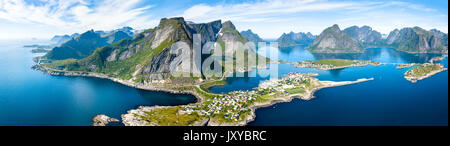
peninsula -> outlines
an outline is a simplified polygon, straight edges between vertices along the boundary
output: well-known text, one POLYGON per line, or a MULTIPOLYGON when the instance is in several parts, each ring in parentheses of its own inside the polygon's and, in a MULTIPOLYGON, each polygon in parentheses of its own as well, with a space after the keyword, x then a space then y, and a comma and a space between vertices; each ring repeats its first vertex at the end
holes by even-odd
POLYGON ((448 69, 441 64, 436 64, 426 63, 422 65, 415 67, 412 69, 404 73, 405 76, 404 76, 406 80, 413 82, 411 83, 416 83, 417 81, 422 80, 438 73, 444 71, 448 69))
POLYGON ((312 76, 318 75, 314 73, 292 73, 281 79, 273 79, 260 84, 258 87, 250 91, 238 91, 222 94, 215 94, 204 91, 198 87, 193 87, 195 90, 194 95, 200 99, 199 102, 187 105, 175 106, 142 106, 137 109, 130 110, 125 114, 122 115, 122 121, 124 125, 129 126, 214 126, 242 126, 254 120, 256 116, 255 111, 257 108, 270 106, 280 102, 288 102, 295 98, 299 98, 306 100, 313 98, 313 93, 320 89, 329 87, 340 86, 373 80, 373 78, 367 79, 361 79, 354 81, 335 82, 331 81, 320 81, 312 76))
POLYGON ((105 126, 111 122, 119 122, 119 120, 114 118, 109 117, 103 114, 102 114, 95 116, 93 119, 93 126, 105 126))
POLYGON ((412 67, 420 64, 412 63, 402 63, 397 65, 397 69, 402 69, 412 67))
POLYGON ((375 65, 373 66, 381 65, 381 62, 362 60, 356 60, 336 59, 324 59, 326 60, 310 61, 304 61, 296 63, 292 63, 293 65, 297 67, 308 68, 315 68, 321 70, 326 70, 339 69, 349 67, 356 67, 370 65, 375 65))

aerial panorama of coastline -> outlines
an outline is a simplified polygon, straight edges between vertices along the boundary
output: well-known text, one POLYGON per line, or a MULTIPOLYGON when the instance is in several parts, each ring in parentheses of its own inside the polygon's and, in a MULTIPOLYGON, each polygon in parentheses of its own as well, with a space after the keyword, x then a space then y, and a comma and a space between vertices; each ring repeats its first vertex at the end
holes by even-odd
POLYGON ((447 8, 432 7, 433 11, 417 10, 431 5, 411 8, 401 4, 380 2, 369 6, 361 2, 335 1, 286 1, 287 5, 275 1, 211 2, 184 2, 183 6, 158 9, 156 2, 113 0, 113 3, 99 2, 70 3, 71 7, 65 7, 59 2, 24 2, 0 1, 0 16, 0 30, 8 35, 0 34, 0 89, 0 125, 11 126, 180 126, 390 126, 448 126, 448 59, 447 8), (327 4, 336 6, 331 8, 298 10, 294 8, 327 4), (36 8, 18 15, 13 9, 27 6, 36 8), (398 14, 401 9, 412 16, 426 20, 408 19, 398 14), (348 17, 336 17, 334 13, 346 13, 348 17), (365 14, 378 15, 371 20, 365 18, 365 14), (79 12, 80 7, 90 9, 89 13, 79 12), (255 7, 273 6, 263 11, 255 7), (110 20, 111 15, 121 16, 114 21, 110 20), (155 11, 151 16, 145 13, 155 11), (350 10, 361 9, 358 13, 350 10), (387 17, 383 12, 391 12, 387 17), (167 9, 175 10, 168 14, 167 9), (289 12, 279 11, 287 8, 289 12))

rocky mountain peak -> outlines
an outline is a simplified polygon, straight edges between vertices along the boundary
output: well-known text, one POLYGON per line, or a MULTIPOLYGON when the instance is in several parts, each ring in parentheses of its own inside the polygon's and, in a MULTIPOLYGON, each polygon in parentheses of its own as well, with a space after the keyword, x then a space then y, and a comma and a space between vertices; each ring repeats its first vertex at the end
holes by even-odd
POLYGON ((231 29, 236 30, 236 28, 232 22, 228 20, 229 21, 225 21, 222 25, 223 30, 224 29, 228 28, 231 29))
POLYGON ((412 53, 443 53, 448 52, 448 36, 440 36, 435 33, 431 31, 426 30, 416 26, 411 28, 412 27, 403 28, 400 30, 395 30, 391 32, 386 43, 399 50, 412 53))
POLYGON ((335 31, 340 31, 340 29, 338 25, 339 24, 335 24, 328 28, 329 29, 335 31))
POLYGON ((324 30, 314 41, 312 45, 307 48, 309 50, 314 53, 360 53, 364 50, 358 42, 349 35, 344 32, 342 32, 337 24, 334 25, 324 30))
POLYGON ((378 32, 372 29, 371 27, 365 25, 361 27, 355 26, 353 26, 345 29, 342 31, 349 35, 360 43, 365 47, 372 46, 376 46, 384 44, 381 33, 378 32))

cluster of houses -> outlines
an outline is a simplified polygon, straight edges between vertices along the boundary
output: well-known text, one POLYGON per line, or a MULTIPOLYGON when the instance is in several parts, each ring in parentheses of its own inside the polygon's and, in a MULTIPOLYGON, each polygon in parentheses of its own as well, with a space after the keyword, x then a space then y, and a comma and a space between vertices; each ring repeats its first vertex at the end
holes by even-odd
MULTIPOLYGON (((286 89, 289 89, 301 86, 305 86, 302 84, 310 78, 307 78, 316 75, 314 74, 306 73, 308 74, 300 73, 290 73, 285 78, 278 80, 279 79, 274 80, 270 80, 262 83, 260 84, 257 90, 266 90, 264 89, 274 90, 280 92, 285 92, 286 89)), ((286 94, 288 94, 287 91, 286 94)))
POLYGON ((223 114, 225 119, 236 121, 240 120, 239 118, 241 114, 249 110, 248 105, 255 101, 258 95, 261 91, 269 89, 270 92, 269 95, 273 95, 276 92, 284 92, 288 94, 285 90, 287 89, 304 86, 304 82, 309 80, 308 76, 310 77, 316 74, 306 73, 308 74, 300 73, 292 73, 287 75, 287 77, 282 79, 276 79, 267 81, 260 84, 259 87, 251 91, 237 91, 229 93, 223 96, 219 95, 215 97, 209 101, 204 102, 208 104, 196 104, 183 106, 184 108, 180 109, 179 113, 185 114, 189 114, 196 113, 200 115, 210 116, 214 115, 223 114))
MULTIPOLYGON (((296 67, 307 68, 314 68, 322 70, 327 70, 344 67, 345 66, 337 66, 330 64, 320 64, 316 63, 313 61, 303 61, 296 64, 295 65, 296 67)), ((351 65, 350 63, 348 66, 364 66, 370 64, 377 65, 380 63, 376 62, 363 60, 353 60, 351 65)))
POLYGON ((181 110, 178 112, 185 114, 190 114, 194 112, 198 113, 199 115, 203 115, 210 116, 214 114, 216 114, 225 113, 224 118, 236 121, 239 120, 240 113, 247 111, 248 109, 246 106, 246 104, 256 99, 255 92, 253 91, 237 91, 228 94, 224 96, 218 96, 214 97, 210 103, 205 106, 193 105, 188 105, 183 107, 185 108, 181 110))

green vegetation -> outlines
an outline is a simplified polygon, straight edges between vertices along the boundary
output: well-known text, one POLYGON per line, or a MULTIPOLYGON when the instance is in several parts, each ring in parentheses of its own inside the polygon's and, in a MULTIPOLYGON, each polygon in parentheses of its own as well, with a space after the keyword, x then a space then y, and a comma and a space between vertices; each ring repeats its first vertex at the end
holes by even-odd
POLYGON ((80 37, 71 40, 63 44, 59 47, 54 48, 43 57, 52 60, 62 60, 72 58, 76 59, 80 59, 88 56, 92 54, 97 48, 102 47, 108 45, 107 38, 103 38, 98 34, 91 30, 84 33, 80 35, 80 37))
POLYGON ((216 95, 212 93, 204 92, 198 88, 196 87, 194 87, 195 92, 199 94, 201 96, 207 99, 212 99, 217 96, 218 95, 216 95))
POLYGON ((201 84, 200 87, 203 91, 209 92, 209 88, 214 86, 218 86, 225 85, 226 83, 226 81, 224 80, 217 80, 219 81, 214 81, 201 84))
MULTIPOLYGON (((136 65, 146 65, 150 63, 147 59, 152 58, 160 53, 164 49, 172 45, 175 41, 171 42, 163 41, 161 45, 154 49, 150 48, 148 48, 136 54, 129 58, 123 60, 119 60, 108 62, 106 62, 104 66, 101 70, 101 72, 107 74, 121 78, 127 80, 132 78, 132 74, 136 71, 136 65)), ((147 44, 143 46, 149 47, 150 45, 151 44, 147 44)))
POLYGON ((351 60, 339 59, 327 59, 325 60, 313 61, 313 64, 327 65, 338 66, 346 66, 351 65, 355 62, 351 60))
POLYGON ((243 43, 246 43, 248 40, 240 35, 240 34, 237 30, 229 28, 223 28, 222 31, 224 33, 230 33, 236 36, 237 36, 237 40, 243 43))
POLYGON ((67 59, 65 60, 58 60, 54 61, 51 63, 45 64, 44 66, 49 68, 60 67, 66 67, 71 64, 75 63, 78 60, 74 59, 67 59))
POLYGON ((296 64, 294 64, 298 67, 313 67, 318 69, 325 70, 341 68, 352 66, 357 66, 374 65, 378 65, 382 64, 380 62, 361 60, 354 60, 336 59, 325 59, 327 60, 311 61, 303 61, 296 64))
POLYGON ((442 70, 445 69, 442 65, 438 64, 423 64, 425 65, 414 67, 414 68, 410 70, 405 73, 405 77, 420 78, 426 76, 430 73, 436 71, 442 70))
POLYGON ((305 93, 305 90, 302 88, 293 88, 289 89, 286 89, 286 91, 290 94, 301 94, 305 93))
POLYGON ((181 126, 192 125, 194 122, 199 121, 203 118, 202 117, 195 113, 191 114, 178 114, 178 110, 182 107, 165 107, 163 108, 159 108, 144 112, 147 116, 136 115, 134 115, 139 117, 143 120, 156 124, 160 126, 181 126))

